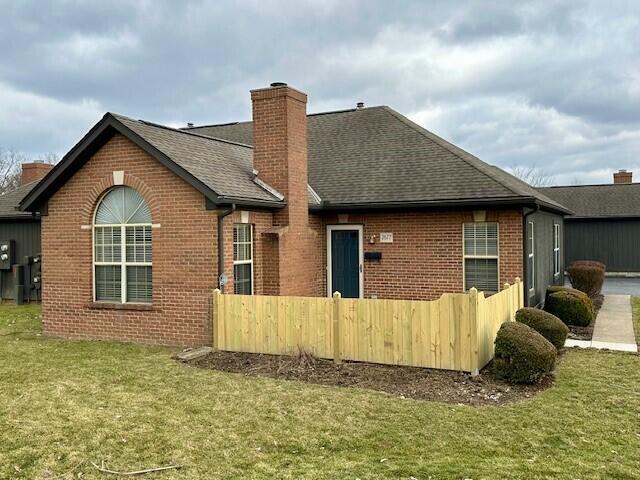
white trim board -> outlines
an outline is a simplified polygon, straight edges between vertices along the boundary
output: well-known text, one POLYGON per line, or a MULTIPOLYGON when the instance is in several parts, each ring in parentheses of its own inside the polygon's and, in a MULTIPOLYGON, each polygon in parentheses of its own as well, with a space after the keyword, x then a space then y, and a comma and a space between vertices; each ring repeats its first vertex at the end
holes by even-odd
POLYGON ((358 231, 359 241, 359 298, 364 298, 364 258, 363 235, 363 225, 351 224, 342 224, 338 225, 327 225, 326 236, 327 256, 326 260, 327 284, 327 294, 330 298, 334 292, 331 291, 332 281, 332 271, 331 267, 332 263, 331 252, 331 232, 335 230, 354 230, 358 231))

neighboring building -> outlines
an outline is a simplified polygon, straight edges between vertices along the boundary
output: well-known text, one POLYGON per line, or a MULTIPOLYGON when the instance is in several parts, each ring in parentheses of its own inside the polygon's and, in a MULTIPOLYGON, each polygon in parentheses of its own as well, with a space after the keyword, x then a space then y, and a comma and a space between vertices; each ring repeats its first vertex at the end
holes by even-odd
POLYGON ((0 245, 9 245, 12 249, 6 254, 11 256, 8 262, 0 262, 0 294, 2 300, 14 300, 16 292, 16 283, 13 269, 13 265, 18 264, 26 265, 26 269, 22 270, 22 283, 24 287, 24 298, 36 301, 39 296, 39 289, 34 285, 31 273, 37 272, 39 265, 33 266, 33 260, 40 255, 40 220, 39 215, 19 210, 18 206, 22 200, 53 167, 53 165, 40 162, 22 164, 21 186, 0 195, 0 245))
POLYGON ((553 248, 553 231, 561 237, 565 208, 523 182, 434 135, 388 107, 360 108, 307 116, 306 95, 281 83, 251 92, 254 121, 181 130, 107 113, 20 204, 23 210, 42 213, 43 287, 43 322, 45 334, 191 345, 210 343, 210 294, 223 278, 226 293, 322 296, 338 290, 346 297, 434 299, 446 292, 461 292, 473 286, 490 293, 518 277, 526 279, 526 303, 537 305, 547 284, 563 281, 548 268, 562 272, 563 253, 553 248))
POLYGON ((606 264, 608 274, 615 275, 636 274, 640 273, 640 256, 637 251, 640 240, 640 183, 632 183, 632 172, 621 170, 613 174, 614 184, 547 187, 538 189, 544 194, 556 200, 572 210, 573 214, 565 218, 565 245, 567 265, 574 260, 597 260, 606 264))

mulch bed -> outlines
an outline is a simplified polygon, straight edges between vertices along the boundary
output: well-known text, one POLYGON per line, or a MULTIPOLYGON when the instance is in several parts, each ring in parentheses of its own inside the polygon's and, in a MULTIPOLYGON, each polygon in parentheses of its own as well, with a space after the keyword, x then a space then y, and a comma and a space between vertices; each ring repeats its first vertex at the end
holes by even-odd
POLYGON ((604 295, 598 295, 592 298, 594 308, 594 321, 590 325, 585 327, 575 326, 569 326, 569 333, 568 338, 576 340, 582 340, 591 341, 593 333, 595 322, 595 318, 597 318, 598 313, 604 301, 604 295))
POLYGON ((536 385, 510 385, 500 381, 495 378, 491 364, 484 368, 476 378, 465 373, 442 370, 397 366, 346 362, 337 365, 331 360, 319 359, 306 354, 295 356, 283 356, 229 352, 213 352, 203 357, 185 363, 196 367, 242 374, 246 376, 258 376, 307 382, 315 384, 362 388, 385 392, 401 398, 442 401, 447 403, 479 406, 484 405, 501 405, 532 397, 553 384, 553 376, 546 376, 536 385))

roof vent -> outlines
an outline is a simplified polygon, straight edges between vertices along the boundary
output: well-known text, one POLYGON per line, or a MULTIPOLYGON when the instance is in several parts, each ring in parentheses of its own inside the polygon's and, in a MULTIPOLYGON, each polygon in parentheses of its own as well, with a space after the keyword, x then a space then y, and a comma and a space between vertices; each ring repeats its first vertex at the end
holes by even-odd
POLYGON ((193 128, 194 126, 194 124, 190 122, 188 122, 187 125, 188 128, 193 128))
POLYGON ((356 107, 358 109, 363 109, 365 106, 364 102, 357 102, 356 107))
POLYGON ((272 87, 286 87, 287 85, 287 83, 283 82, 274 82, 269 85, 272 87))

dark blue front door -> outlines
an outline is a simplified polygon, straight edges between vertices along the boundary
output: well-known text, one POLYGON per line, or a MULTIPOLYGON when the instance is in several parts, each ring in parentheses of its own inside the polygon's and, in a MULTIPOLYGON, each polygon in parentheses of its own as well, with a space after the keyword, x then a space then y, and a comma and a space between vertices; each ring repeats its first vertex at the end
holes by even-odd
POLYGON ((360 266, 359 253, 359 230, 331 230, 331 293, 336 292, 340 292, 343 298, 360 298, 359 271, 360 266))

